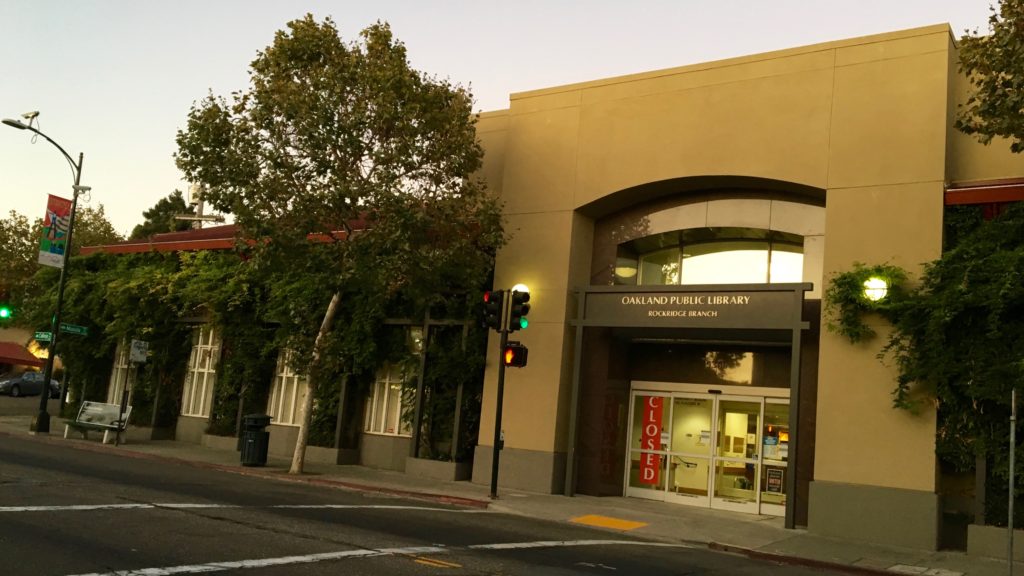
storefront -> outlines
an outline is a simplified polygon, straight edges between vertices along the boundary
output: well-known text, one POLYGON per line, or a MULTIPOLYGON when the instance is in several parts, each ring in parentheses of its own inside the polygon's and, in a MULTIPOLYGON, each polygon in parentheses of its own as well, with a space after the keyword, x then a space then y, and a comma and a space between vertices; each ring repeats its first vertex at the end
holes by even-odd
MULTIPOLYGON (((796 506, 797 472, 798 431, 802 422, 798 409, 802 379, 814 384, 813 375, 801 377, 801 352, 810 324, 804 318, 804 294, 813 287, 808 284, 739 284, 731 285, 703 285, 591 287, 578 293, 577 347, 571 404, 579 407, 570 423, 570 435, 577 438, 569 453, 565 490, 566 494, 623 495, 672 503, 786 517, 788 525, 806 517, 806 503, 796 506), (601 430, 602 434, 579 434, 579 430, 601 430)), ((812 410, 801 418, 813 422, 812 410)), ((801 487, 806 494, 806 473, 801 487)))

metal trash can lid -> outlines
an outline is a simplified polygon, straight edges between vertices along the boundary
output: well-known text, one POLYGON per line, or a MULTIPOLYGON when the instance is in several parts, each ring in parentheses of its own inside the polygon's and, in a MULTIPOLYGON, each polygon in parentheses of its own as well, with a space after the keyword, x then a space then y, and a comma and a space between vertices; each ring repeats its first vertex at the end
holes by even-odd
POLYGON ((265 427, 269 425, 273 417, 265 414, 249 414, 244 416, 243 417, 243 422, 246 427, 265 427))

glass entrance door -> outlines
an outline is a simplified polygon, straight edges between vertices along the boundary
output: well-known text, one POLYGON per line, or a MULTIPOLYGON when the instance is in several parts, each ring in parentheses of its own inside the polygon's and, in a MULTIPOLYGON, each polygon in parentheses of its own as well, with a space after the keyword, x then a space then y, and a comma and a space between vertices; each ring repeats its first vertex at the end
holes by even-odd
POLYGON ((683 392, 659 392, 633 391, 631 400, 628 474, 625 493, 629 496, 752 513, 784 515, 789 436, 788 429, 789 404, 787 399, 683 392))
POLYGON ((760 513, 781 516, 785 516, 786 496, 786 482, 788 473, 789 449, 789 405, 788 400, 768 398, 765 402, 761 441, 762 449, 762 467, 760 475, 760 513))
POLYGON ((716 432, 713 458, 713 495, 711 505, 716 508, 753 513, 758 513, 758 497, 760 458, 760 428, 763 400, 759 398, 716 396, 716 432))
POLYGON ((666 472, 670 435, 671 394, 633 392, 632 399, 630 438, 628 456, 626 494, 630 496, 659 500, 665 500, 666 472))
POLYGON ((681 503, 707 507, 709 503, 709 472, 713 450, 714 399, 708 394, 678 394, 673 394, 672 400, 670 440, 667 465, 668 481, 666 500, 681 503))

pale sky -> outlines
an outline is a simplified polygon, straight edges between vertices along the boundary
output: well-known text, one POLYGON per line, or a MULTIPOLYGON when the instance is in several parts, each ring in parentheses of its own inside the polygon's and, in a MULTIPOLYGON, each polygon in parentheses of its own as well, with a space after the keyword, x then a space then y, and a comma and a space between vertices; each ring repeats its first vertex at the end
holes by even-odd
MULTIPOLYGON (((210 92, 224 96, 248 86, 248 65, 287 22, 312 12, 318 19, 331 15, 347 41, 376 20, 389 21, 397 38, 406 44, 413 67, 472 88, 478 110, 506 109, 511 93, 947 22, 958 37, 967 29, 986 31, 990 0, 494 0, 308 0, 303 2, 274 0, 0 0, 0 63, 0 118, 20 119, 22 112, 39 111, 39 127, 75 158, 84 153, 82 184, 93 188, 87 206, 103 205, 115 228, 126 234, 143 219, 141 213, 177 188, 185 192, 188 186, 173 161, 176 131, 184 126, 189 107, 210 92)), ((31 218, 42 217, 48 194, 71 197, 72 172, 58 150, 42 139, 32 145, 30 133, 0 125, 0 218, 13 209, 31 218)))

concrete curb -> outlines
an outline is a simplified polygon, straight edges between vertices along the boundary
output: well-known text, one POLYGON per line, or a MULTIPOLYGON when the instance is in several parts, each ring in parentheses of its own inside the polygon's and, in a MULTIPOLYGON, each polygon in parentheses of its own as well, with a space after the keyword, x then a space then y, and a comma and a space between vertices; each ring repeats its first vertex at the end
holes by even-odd
POLYGON ((742 555, 752 559, 786 565, 800 566, 850 574, 867 575, 891 575, 895 573, 888 570, 819 560, 808 558, 770 553, 723 543, 710 542, 706 545, 710 550, 727 553, 742 555))
MULTIPOLYGON (((198 468, 214 470, 252 477, 268 478, 287 482, 311 484, 357 491, 382 494, 486 510, 490 505, 491 501, 451 495, 417 491, 324 478, 309 474, 299 475, 291 475, 284 471, 259 467, 245 467, 185 459, 179 457, 134 450, 128 445, 117 446, 118 451, 111 451, 109 446, 75 438, 52 437, 48 435, 30 433, 38 441, 63 445, 76 449, 140 459, 167 461, 198 468)), ((0 430, 0 435, 11 435, 10 432, 0 430)))

